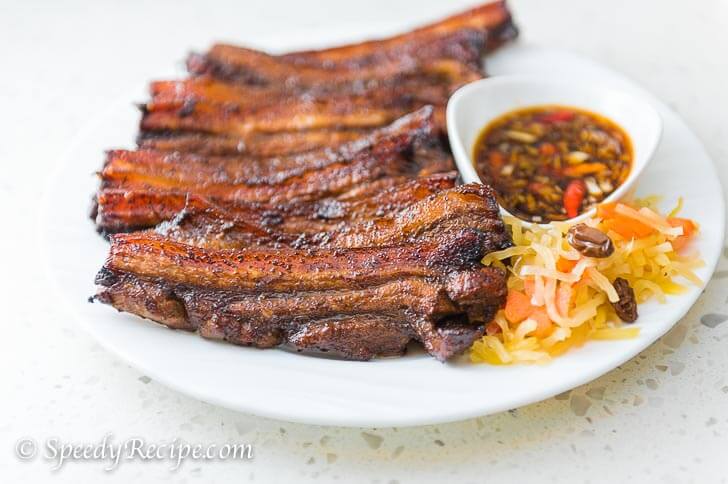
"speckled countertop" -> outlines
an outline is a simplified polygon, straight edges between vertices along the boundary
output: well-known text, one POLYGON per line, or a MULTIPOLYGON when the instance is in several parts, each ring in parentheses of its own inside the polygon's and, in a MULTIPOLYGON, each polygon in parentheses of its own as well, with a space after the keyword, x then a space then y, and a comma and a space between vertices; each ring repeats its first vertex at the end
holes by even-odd
MULTIPOLYGON (((691 312, 665 337, 635 359, 590 384, 544 402, 501 414, 448 425, 401 429, 340 429, 297 425, 246 416, 191 399, 159 385, 101 349, 46 297, 48 284, 36 244, 38 199, 49 169, 80 128, 133 85, 167 74, 173 60, 182 58, 190 46, 204 47, 216 37, 249 42, 282 29, 323 28, 333 22, 390 21, 411 24, 475 3, 466 1, 327 1, 207 2, 177 1, 84 2, 0 2, 0 107, 1 156, 0 203, 4 232, 0 239, 2 320, 5 328, 0 349, 0 374, 3 390, 0 399, 0 475, 3 482, 154 482, 298 482, 323 481, 387 483, 430 482, 726 482, 728 446, 728 252, 722 257, 716 276, 691 312), (246 462, 185 462, 179 471, 170 472, 164 462, 129 462, 108 473, 97 463, 73 463, 54 473, 43 461, 20 462, 12 451, 17 440, 28 435, 41 441, 51 436, 78 442, 96 442, 108 432, 120 439, 136 435, 155 442, 176 438, 203 443, 252 442, 255 458, 246 462)), ((624 73, 646 86, 680 113, 701 138, 718 165, 723 186, 728 186, 728 65, 724 60, 728 36, 728 3, 722 0, 585 2, 574 0, 524 0, 512 2, 525 41, 578 50, 624 73)))

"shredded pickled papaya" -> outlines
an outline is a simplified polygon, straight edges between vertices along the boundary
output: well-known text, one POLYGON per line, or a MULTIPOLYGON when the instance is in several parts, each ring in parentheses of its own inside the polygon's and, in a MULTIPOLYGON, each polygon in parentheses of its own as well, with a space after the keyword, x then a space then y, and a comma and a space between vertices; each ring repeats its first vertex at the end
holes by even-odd
POLYGON ((682 206, 682 199, 668 215, 660 215, 655 196, 646 199, 600 205, 596 214, 584 223, 610 236, 615 251, 604 258, 587 257, 568 244, 566 235, 571 225, 565 222, 553 222, 547 226, 536 225, 526 226, 518 218, 508 217, 504 220, 510 226, 514 243, 513 247, 489 254, 483 259, 483 264, 501 267, 509 272, 507 301, 504 308, 497 313, 486 334, 471 347, 470 358, 476 363, 505 364, 534 362, 541 363, 592 340, 612 340, 638 337, 640 324, 628 325, 620 320, 614 305, 620 301, 620 296, 612 283, 619 278, 626 280, 638 305, 652 299, 665 303, 668 296, 685 292, 688 284, 699 285, 703 283, 694 271, 704 264, 690 243, 699 234, 699 225, 692 220, 676 216, 682 206))

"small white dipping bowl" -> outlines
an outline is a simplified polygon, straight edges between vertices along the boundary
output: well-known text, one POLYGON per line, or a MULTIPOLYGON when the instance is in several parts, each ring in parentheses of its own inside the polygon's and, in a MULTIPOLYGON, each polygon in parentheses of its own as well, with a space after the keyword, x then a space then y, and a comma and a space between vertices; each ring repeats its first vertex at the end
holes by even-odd
MULTIPOLYGON (((658 145, 662 129, 662 121, 657 111, 647 102, 633 95, 607 87, 591 85, 581 85, 573 82, 522 76, 501 76, 477 81, 460 88, 452 95, 448 103, 446 117, 449 138, 457 167, 464 182, 481 182, 474 165, 474 146, 480 133, 491 121, 511 111, 523 108, 545 105, 558 105, 583 109, 606 117, 620 126, 631 139, 633 151, 632 165, 628 178, 617 189, 604 199, 603 203, 619 200, 634 186, 639 176, 651 159, 658 145)), ((575 223, 593 215, 596 210, 593 208, 568 221, 575 223)), ((505 215, 512 215, 502 207, 501 212, 505 215)))

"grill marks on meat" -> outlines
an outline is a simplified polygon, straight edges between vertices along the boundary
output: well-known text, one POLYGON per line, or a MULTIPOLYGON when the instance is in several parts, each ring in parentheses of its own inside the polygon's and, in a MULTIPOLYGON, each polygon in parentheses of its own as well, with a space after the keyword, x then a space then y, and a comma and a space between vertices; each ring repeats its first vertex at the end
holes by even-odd
POLYGON ((205 75, 235 83, 264 86, 279 85, 294 89, 305 89, 309 87, 322 85, 337 86, 368 82, 378 82, 397 76, 405 76, 420 72, 425 75, 429 73, 424 66, 435 61, 446 59, 459 62, 467 66, 478 69, 485 48, 487 31, 464 27, 453 32, 427 35, 398 52, 380 52, 375 62, 360 62, 356 65, 343 63, 321 62, 292 62, 290 57, 272 55, 252 49, 222 44, 214 45, 205 55, 194 54, 189 57, 187 64, 188 70, 195 75, 205 75))
POLYGON ((209 216, 233 220, 244 220, 266 228, 292 233, 323 232, 335 230, 347 224, 360 222, 398 211, 434 193, 453 187, 457 178, 457 173, 451 172, 418 178, 384 189, 376 181, 376 190, 369 190, 361 186, 357 191, 361 196, 350 193, 338 198, 326 198, 319 201, 278 205, 236 202, 214 201, 195 194, 141 190, 107 189, 98 193, 95 220, 99 231, 107 234, 151 228, 163 222, 171 220, 177 216, 187 223, 192 214, 203 216, 209 210, 209 216))
POLYGON ((152 100, 144 107, 139 147, 161 150, 182 150, 211 155, 236 154, 274 155, 298 152, 343 143, 425 105, 435 105, 438 127, 444 132, 444 108, 448 98, 459 86, 483 77, 480 60, 486 51, 515 36, 516 32, 504 2, 495 2, 399 36, 330 49, 273 55, 250 49, 222 44, 213 46, 205 55, 195 54, 188 59, 188 71, 198 77, 184 81, 163 81, 152 84, 152 100))
POLYGON ((156 132, 141 132, 137 139, 138 146, 143 149, 152 149, 162 151, 175 151, 214 156, 237 155, 244 154, 267 157, 298 153, 321 148, 335 148, 344 143, 359 139, 373 130, 369 129, 339 128, 276 133, 250 133, 242 137, 193 132, 162 131, 156 132))
POLYGON ((306 130, 339 129, 367 129, 382 126, 425 105, 434 104, 444 105, 451 91, 441 88, 441 92, 433 93, 424 101, 408 93, 395 96, 388 96, 381 100, 364 95, 351 97, 342 100, 335 97, 316 99, 287 100, 277 104, 244 110, 199 103, 184 105, 180 108, 152 110, 145 109, 140 128, 146 131, 193 131, 232 136, 245 140, 248 135, 256 133, 273 133, 306 130))
POLYGON ((479 184, 469 184, 441 191, 397 210, 390 211, 383 216, 375 216, 354 222, 338 225, 326 231, 318 231, 313 228, 301 227, 302 231, 288 231, 264 225, 247 217, 240 217, 221 208, 202 203, 186 207, 171 223, 159 225, 157 233, 187 244, 218 249, 236 249, 254 246, 289 246, 298 248, 337 247, 347 248, 394 245, 403 243, 437 239, 444 233, 454 232, 466 228, 476 228, 485 234, 484 249, 489 252, 510 246, 510 239, 498 212, 498 208, 491 187, 479 184))
POLYGON ((134 170, 146 174, 171 173, 183 180, 191 180, 198 183, 211 181, 235 184, 255 184, 278 183, 288 178, 337 163, 345 163, 362 154, 397 149, 411 152, 413 158, 425 161, 439 157, 436 163, 451 162, 450 157, 445 154, 442 144, 437 140, 434 113, 432 107, 425 107, 395 121, 389 125, 375 130, 369 135, 333 148, 326 147, 301 153, 268 157, 240 156, 204 156, 188 153, 168 153, 150 150, 132 151, 118 150, 109 152, 105 165, 106 171, 123 170, 134 170))
POLYGON ((416 128, 406 124, 383 137, 377 132, 375 143, 348 144, 338 152, 325 151, 293 157, 260 160, 248 163, 244 160, 167 155, 142 151, 111 151, 101 172, 101 190, 116 189, 166 191, 197 194, 215 199, 234 202, 285 203, 302 202, 343 195, 371 182, 384 179, 390 179, 399 181, 451 170, 453 166, 451 157, 444 152, 438 139, 434 135, 430 108, 424 108, 414 116, 421 121, 416 128), (253 173, 246 177, 249 164, 253 173), (424 118, 420 114, 431 115, 424 118))
MULTIPOLYGON (((146 131, 178 130, 203 132, 244 138, 256 133, 287 132, 306 129, 368 129, 386 124, 425 105, 445 106, 448 98, 455 90, 471 81, 482 78, 481 72, 454 61, 440 61, 413 75, 395 77, 384 81, 335 85, 323 84, 300 91, 279 85, 269 86, 236 86, 208 78, 194 79, 177 82, 158 82, 152 88, 152 100, 145 105, 141 128, 146 131)), ((444 126, 444 115, 439 107, 438 124, 444 126)))
POLYGON ((194 74, 213 73, 219 76, 248 83, 265 83, 285 81, 284 73, 297 80, 296 71, 284 71, 289 65, 300 68, 322 69, 328 71, 352 71, 376 72, 376 67, 390 69, 417 61, 422 62, 440 58, 451 58, 478 66, 481 59, 486 38, 493 49, 517 34, 504 1, 497 1, 459 14, 404 34, 384 39, 320 50, 295 52, 279 56, 256 56, 257 52, 228 45, 216 45, 206 54, 192 56, 188 62, 188 69, 194 74))
POLYGON ((402 354, 410 341, 418 340, 429 354, 443 361, 462 352, 484 333, 484 327, 505 300, 505 273, 479 263, 485 254, 511 245, 491 189, 481 185, 457 185, 453 162, 445 144, 445 106, 454 89, 484 76, 480 65, 484 53, 517 35, 504 1, 497 1, 402 35, 329 49, 275 55, 231 45, 216 45, 204 54, 188 57, 189 80, 153 82, 150 101, 144 105, 137 151, 110 150, 100 174, 101 184, 93 216, 100 232, 111 235, 111 253, 96 279, 98 301, 176 329, 197 331, 201 336, 259 348, 287 346, 297 351, 318 352, 359 360, 402 354))
POLYGON ((206 250, 182 244, 146 232, 113 236, 110 256, 96 279, 101 288, 96 298, 123 311, 132 312, 177 329, 198 330, 202 336, 223 339, 238 344, 266 347, 288 344, 300 349, 327 350, 349 358, 367 359, 377 355, 403 352, 407 340, 420 340, 431 355, 444 360, 464 350, 483 333, 483 324, 503 301, 505 294, 505 275, 497 269, 482 267, 478 262, 485 252, 485 233, 467 228, 436 242, 350 249, 280 249, 262 248, 227 251, 206 250), (366 335, 360 344, 349 339, 349 346, 319 342, 315 336, 335 331, 329 326, 343 317, 347 325, 356 326, 375 319, 377 324, 365 324, 359 329, 366 335), (386 323, 389 333, 399 335, 379 352, 375 343, 382 335, 374 333, 386 323), (454 340, 442 336, 457 326, 458 337, 454 340))
POLYGON ((358 67, 378 62, 387 58, 398 58, 404 55, 422 55, 420 48, 424 40, 434 35, 441 35, 467 29, 487 32, 488 48, 490 50, 517 36, 517 30, 513 23, 505 1, 498 0, 449 17, 406 33, 383 39, 325 49, 295 52, 280 56, 285 60, 298 64, 358 67))
POLYGON ((187 113, 198 104, 220 107, 239 114, 243 111, 283 103, 289 106, 304 102, 312 102, 334 98, 343 105, 350 99, 365 96, 383 105, 394 105, 398 98, 416 99, 423 103, 434 104, 446 101, 448 93, 464 84, 482 78, 481 70, 450 59, 439 59, 418 67, 417 71, 403 73, 385 79, 350 82, 339 82, 330 75, 314 85, 302 89, 278 84, 264 86, 232 84, 207 76, 174 81, 158 81, 152 83, 150 88, 151 100, 144 105, 148 112, 185 108, 187 113))
POLYGON ((161 149, 179 147, 179 143, 186 142, 186 148, 221 154, 249 153, 254 154, 264 153, 277 155, 336 145, 378 127, 384 126, 406 114, 428 105, 434 106, 435 123, 439 132, 444 132, 445 121, 444 108, 450 95, 459 87, 482 76, 479 72, 468 68, 459 70, 454 79, 420 78, 399 82, 395 79, 383 86, 350 88, 348 93, 320 87, 297 93, 288 88, 271 96, 254 92, 271 90, 254 86, 236 87, 223 84, 218 81, 185 80, 181 90, 178 85, 169 86, 159 93, 144 107, 141 128, 143 133, 162 133, 154 137, 141 138, 140 146, 161 149), (197 137, 188 136, 164 142, 164 133, 198 133, 197 137), (214 148, 205 148, 205 142, 199 142, 209 138, 214 148), (274 137, 279 133, 288 139, 283 143, 274 137))

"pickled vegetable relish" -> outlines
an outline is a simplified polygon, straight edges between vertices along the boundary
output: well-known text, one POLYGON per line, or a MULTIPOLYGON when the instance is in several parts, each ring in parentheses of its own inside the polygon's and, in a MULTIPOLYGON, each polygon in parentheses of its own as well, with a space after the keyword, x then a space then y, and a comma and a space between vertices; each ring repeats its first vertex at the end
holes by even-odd
POLYGON ((491 185, 497 192, 499 203, 513 215, 523 220, 540 223, 566 220, 577 216, 600 202, 624 182, 630 171, 633 153, 628 135, 613 122, 597 114, 571 107, 548 105, 525 108, 507 113, 487 125, 475 143, 474 152, 477 170, 483 182, 491 185))
MULTIPOLYGON (((638 316, 639 305, 651 299, 666 302, 669 296, 682 293, 690 285, 703 286, 702 282, 694 271, 704 264, 692 242, 699 234, 699 226, 693 220, 677 217, 682 202, 667 215, 659 213, 657 197, 599 205, 595 216, 587 219, 583 225, 604 234, 599 239, 608 238, 614 243, 610 250, 584 251, 581 244, 572 245, 574 227, 567 222, 558 222, 543 226, 524 226, 520 220, 513 217, 504 217, 511 229, 515 246, 486 255, 483 264, 499 267, 509 272, 507 301, 486 329, 486 335, 474 343, 470 351, 471 361, 478 363, 505 364, 534 362, 541 363, 592 340, 609 340, 631 338, 639 336, 640 326, 631 324, 638 316)), ((582 228, 577 237, 583 241, 594 238, 582 228)))

